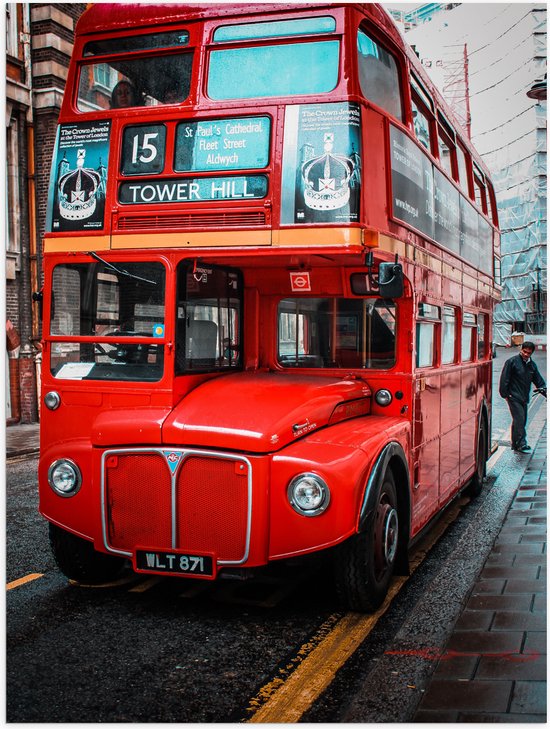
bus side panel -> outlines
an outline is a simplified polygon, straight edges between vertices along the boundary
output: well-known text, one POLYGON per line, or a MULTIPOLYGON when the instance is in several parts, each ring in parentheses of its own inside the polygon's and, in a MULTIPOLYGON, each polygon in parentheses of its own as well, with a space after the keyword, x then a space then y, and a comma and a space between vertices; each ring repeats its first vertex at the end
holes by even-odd
POLYGON ((415 386, 414 413, 414 464, 412 536, 422 527, 437 510, 439 505, 440 434, 441 430, 440 407, 441 386, 439 373, 431 374, 426 375, 421 374, 416 381, 415 386))
POLYGON ((447 500, 456 486, 460 475, 459 468, 461 396, 461 374, 459 369, 441 373, 441 412, 440 417, 441 423, 440 458, 440 485, 439 500, 441 504, 447 500))
POLYGON ((475 454, 477 423, 478 404, 479 400, 478 394, 477 373, 477 368, 471 367, 466 369, 462 370, 461 376, 462 382, 462 394, 461 403, 462 411, 461 418, 460 443, 460 471, 462 477, 470 472, 475 462, 475 454))

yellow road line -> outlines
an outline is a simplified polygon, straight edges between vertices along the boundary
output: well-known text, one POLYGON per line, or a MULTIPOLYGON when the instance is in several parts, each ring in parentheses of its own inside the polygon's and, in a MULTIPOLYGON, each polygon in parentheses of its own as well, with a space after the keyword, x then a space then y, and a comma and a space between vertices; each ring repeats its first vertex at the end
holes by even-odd
MULTIPOLYGON (((393 599, 408 578, 400 577, 393 581, 385 601, 380 609, 374 614, 349 613, 344 616, 320 645, 312 651, 304 661, 278 689, 275 695, 249 719, 248 723, 296 723, 323 691, 330 685, 339 669, 354 653, 389 607, 393 599)), ((255 710, 251 705, 250 710, 255 710)))
POLYGON ((319 645, 313 649, 288 678, 284 678, 285 670, 279 671, 282 675, 264 686, 253 699, 249 701, 248 712, 254 712, 246 723, 296 723, 331 683, 338 671, 360 646, 389 607, 397 594, 426 557, 431 548, 441 537, 446 530, 456 519, 462 508, 470 499, 458 499, 451 505, 442 518, 419 543, 410 558, 410 575, 394 577, 385 600, 377 612, 372 614, 347 613, 332 627, 328 628, 319 645))
POLYGON ((37 579, 43 576, 43 573, 32 573, 30 574, 11 582, 6 585, 6 589, 9 590, 16 588, 22 585, 37 579))
POLYGON ((159 576, 157 577, 153 577, 144 581, 144 582, 129 590, 129 592, 136 593, 142 593, 148 590, 153 587, 157 584, 166 578, 159 576))

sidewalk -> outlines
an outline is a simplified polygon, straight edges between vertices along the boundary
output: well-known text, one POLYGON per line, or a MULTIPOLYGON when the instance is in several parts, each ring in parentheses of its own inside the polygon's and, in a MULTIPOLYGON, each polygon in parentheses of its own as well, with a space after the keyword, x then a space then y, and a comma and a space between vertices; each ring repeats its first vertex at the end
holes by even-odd
POLYGON ((10 459, 24 456, 37 455, 39 451, 39 423, 29 424, 8 426, 5 431, 6 447, 6 459, 10 459))
POLYGON ((530 457, 517 455, 518 467, 526 468, 493 547, 476 581, 414 717, 414 722, 512 722, 523 723, 546 722, 546 494, 547 430, 545 425, 530 457))

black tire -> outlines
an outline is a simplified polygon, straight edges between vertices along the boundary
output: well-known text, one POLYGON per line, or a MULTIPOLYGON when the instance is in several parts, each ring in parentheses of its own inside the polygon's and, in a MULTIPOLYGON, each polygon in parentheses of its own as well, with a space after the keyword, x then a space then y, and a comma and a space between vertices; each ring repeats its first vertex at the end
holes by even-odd
POLYGON ((465 495, 475 498, 481 493, 486 475, 486 465, 488 453, 486 429, 484 420, 479 427, 476 452, 476 469, 472 478, 464 491, 465 495))
POLYGON ((125 562, 124 558, 104 554, 96 551, 91 543, 68 532, 50 523, 49 528, 50 545, 56 562, 60 570, 70 579, 87 584, 99 584, 113 580, 120 574, 125 562))
POLYGON ((336 586, 340 598, 347 609, 362 612, 373 612, 384 602, 390 581, 394 572, 400 536, 396 489, 393 474, 388 470, 378 491, 375 508, 364 530, 350 538, 337 549, 334 562, 336 586))

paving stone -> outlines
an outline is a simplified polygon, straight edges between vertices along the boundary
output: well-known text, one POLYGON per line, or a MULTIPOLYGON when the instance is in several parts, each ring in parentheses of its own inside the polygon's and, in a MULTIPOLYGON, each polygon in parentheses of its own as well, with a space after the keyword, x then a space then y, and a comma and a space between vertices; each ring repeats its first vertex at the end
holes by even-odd
POLYGON ((421 706, 422 710, 431 710, 436 709, 468 711, 469 710, 499 712, 506 712, 507 710, 513 686, 513 681, 458 681, 437 679, 431 682, 430 689, 423 699, 421 706))
POLYGON ((517 681, 521 680, 528 681, 546 681, 546 655, 511 654, 504 657, 481 656, 475 675, 475 679, 512 680, 517 681))
POLYGON ((547 595, 538 593, 534 596, 533 607, 533 612, 542 612, 546 613, 547 601, 547 595))
POLYGON ((546 632, 527 631, 526 633, 522 653, 529 655, 536 655, 541 654, 546 655, 547 651, 546 632))
POLYGON ((546 681, 516 681, 514 687, 512 701, 510 707, 510 712, 546 713, 546 681))
POLYGON ((502 630, 509 630, 514 631, 518 630, 525 631, 544 631, 546 628, 546 616, 540 612, 536 614, 526 611, 510 611, 506 612, 500 612, 496 613, 491 629, 495 631, 502 630))
POLYGON ((458 712, 456 719, 456 723, 542 723, 546 721, 546 714, 521 714, 499 713, 482 713, 472 712, 466 713, 462 712, 458 712))
POLYGON ((528 531, 523 534, 521 538, 521 542, 546 542, 546 532, 542 532, 536 531, 537 532, 528 531))
POLYGON ((454 630, 480 630, 485 631, 490 629, 493 619, 494 613, 488 610, 482 611, 465 610, 461 615, 457 621, 454 630))
POLYGON ((467 610, 496 610, 500 611, 507 610, 529 610, 533 601, 531 595, 477 595, 475 594, 470 597, 466 606, 467 610))
POLYGON ((530 593, 545 592, 546 588, 546 580, 542 579, 536 580, 521 580, 509 579, 506 584, 505 593, 523 593, 528 592, 530 593))
POLYGON ((523 640, 523 632, 515 632, 471 631, 455 631, 450 638, 447 648, 449 651, 454 650, 465 653, 494 654, 520 652, 523 640))
POLYGON ((481 577, 483 579, 493 579, 493 578, 534 580, 538 579, 540 564, 525 564, 521 562, 515 564, 511 567, 500 567, 490 566, 486 567, 482 570, 481 577))
POLYGON ((520 554, 539 554, 542 552, 541 545, 537 543, 530 543, 512 544, 502 543, 500 544, 496 543, 493 548, 494 552, 503 554, 513 552, 520 554))
POLYGON ((503 594, 506 583, 506 580, 502 579, 489 579, 485 580, 478 580, 475 585, 475 593, 482 593, 503 594))
POLYGON ((480 657, 479 655, 451 655, 447 654, 442 656, 438 664, 434 673, 434 678, 445 679, 445 678, 460 679, 473 679, 480 657))
POLYGON ((518 554, 514 555, 514 564, 518 562, 525 564, 533 564, 546 565, 546 559, 545 555, 541 552, 540 554, 518 554))

